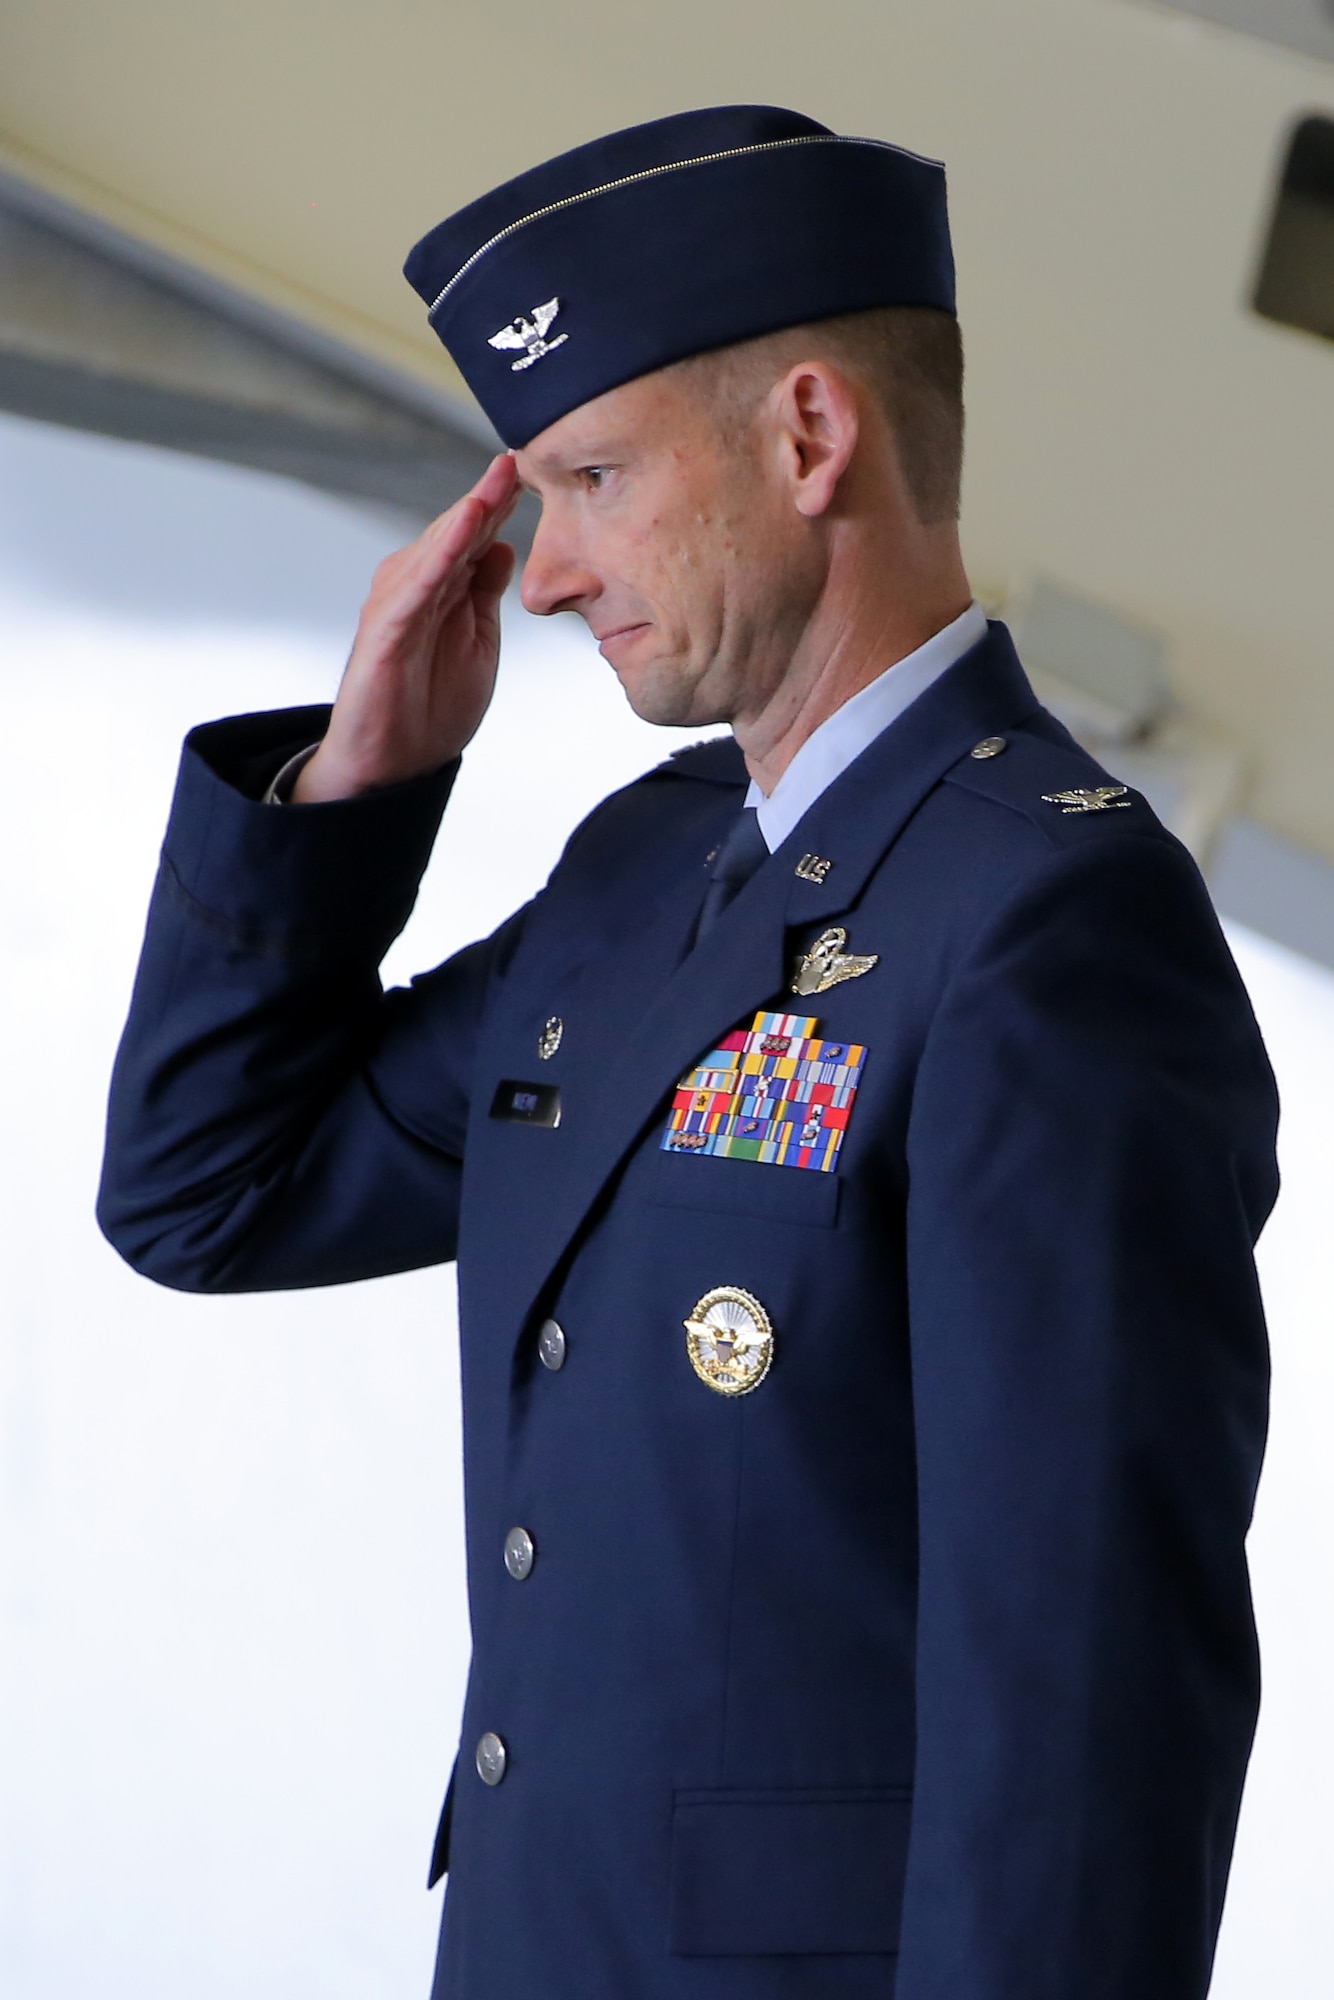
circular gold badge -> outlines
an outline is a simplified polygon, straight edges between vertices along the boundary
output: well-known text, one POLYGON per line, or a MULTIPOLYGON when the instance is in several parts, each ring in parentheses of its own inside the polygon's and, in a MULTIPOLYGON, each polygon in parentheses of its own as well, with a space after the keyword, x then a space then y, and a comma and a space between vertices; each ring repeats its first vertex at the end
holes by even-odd
POLYGON ((684 1323, 691 1366, 702 1381, 717 1393, 730 1396, 744 1394, 757 1387, 769 1370, 774 1342, 773 1329, 766 1310, 752 1294, 735 1286, 722 1286, 705 1293, 684 1323))

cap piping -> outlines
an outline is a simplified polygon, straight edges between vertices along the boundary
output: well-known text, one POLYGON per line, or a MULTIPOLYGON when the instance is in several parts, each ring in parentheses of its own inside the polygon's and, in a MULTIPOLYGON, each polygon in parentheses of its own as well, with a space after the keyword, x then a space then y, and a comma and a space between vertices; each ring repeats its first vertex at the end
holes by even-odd
POLYGON ((800 146, 833 144, 875 146, 928 166, 943 167, 943 162, 932 160, 886 141, 817 133, 799 135, 732 148, 661 165, 627 175, 551 203, 516 219, 483 243, 451 277, 428 308, 429 323, 450 293, 483 257, 508 238, 535 221, 629 185, 657 178, 669 173, 761 153, 800 146))

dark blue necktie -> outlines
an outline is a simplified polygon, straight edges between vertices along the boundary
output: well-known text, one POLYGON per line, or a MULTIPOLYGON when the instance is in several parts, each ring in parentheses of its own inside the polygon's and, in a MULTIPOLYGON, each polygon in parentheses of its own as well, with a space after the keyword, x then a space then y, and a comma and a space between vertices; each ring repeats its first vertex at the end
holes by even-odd
POLYGON ((696 929, 696 942, 703 938, 716 922, 722 912, 768 856, 769 851, 758 822, 757 810, 752 807, 743 807, 714 856, 710 870, 710 879, 696 929))

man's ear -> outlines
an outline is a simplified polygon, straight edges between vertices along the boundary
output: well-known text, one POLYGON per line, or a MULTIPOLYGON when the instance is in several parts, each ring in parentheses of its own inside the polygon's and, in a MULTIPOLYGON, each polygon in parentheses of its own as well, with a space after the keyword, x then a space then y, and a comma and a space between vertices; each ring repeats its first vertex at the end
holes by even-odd
POLYGON ((783 459, 794 505, 801 514, 813 520, 828 511, 855 451, 860 431, 860 415, 855 391, 843 372, 827 362, 815 360, 795 364, 776 387, 774 407, 783 459))

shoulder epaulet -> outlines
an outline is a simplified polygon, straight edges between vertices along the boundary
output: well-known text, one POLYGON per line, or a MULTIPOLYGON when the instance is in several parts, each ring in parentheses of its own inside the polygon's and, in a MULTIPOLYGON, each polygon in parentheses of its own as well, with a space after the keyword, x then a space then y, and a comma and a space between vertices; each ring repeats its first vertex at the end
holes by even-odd
POLYGON ((684 777, 721 785, 732 786, 745 783, 748 777, 743 755, 733 736, 729 734, 678 748, 663 762, 646 775, 653 777, 684 777))
POLYGON ((1059 737, 1020 726, 978 743, 945 774, 945 781, 1023 815, 1055 842, 1064 843, 1095 823, 1137 830, 1158 830, 1160 824, 1143 796, 1116 778, 1062 731, 1059 737))

